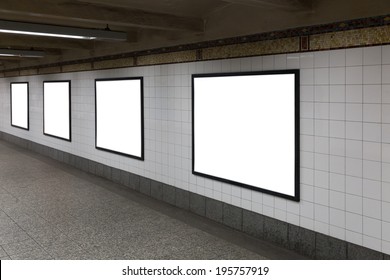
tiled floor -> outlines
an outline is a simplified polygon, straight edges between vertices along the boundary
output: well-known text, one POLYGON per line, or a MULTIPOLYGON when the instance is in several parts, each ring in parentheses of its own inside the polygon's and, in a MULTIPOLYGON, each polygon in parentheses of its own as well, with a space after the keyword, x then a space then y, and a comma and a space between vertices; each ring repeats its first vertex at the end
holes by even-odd
POLYGON ((0 259, 298 259, 303 257, 286 250, 248 236, 198 216, 144 196, 103 179, 85 173, 47 158, 16 147, 10 144, 0 141, 0 259))

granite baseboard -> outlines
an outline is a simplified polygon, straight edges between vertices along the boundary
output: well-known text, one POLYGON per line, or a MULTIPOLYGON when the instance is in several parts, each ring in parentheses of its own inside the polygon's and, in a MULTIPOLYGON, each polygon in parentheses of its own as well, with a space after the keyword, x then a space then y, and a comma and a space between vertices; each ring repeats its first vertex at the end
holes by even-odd
POLYGON ((72 166, 84 171, 109 180, 156 199, 205 217, 254 237, 274 243, 299 253, 313 259, 349 259, 390 260, 389 255, 322 234, 253 212, 219 201, 168 185, 160 182, 115 168, 65 152, 52 148, 0 131, 0 139, 72 166))

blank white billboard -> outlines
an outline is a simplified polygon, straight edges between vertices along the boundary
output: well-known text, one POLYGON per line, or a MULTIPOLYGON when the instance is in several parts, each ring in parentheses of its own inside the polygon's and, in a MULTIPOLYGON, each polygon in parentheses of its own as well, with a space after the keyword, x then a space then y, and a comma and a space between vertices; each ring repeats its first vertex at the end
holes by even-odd
POLYGON ((107 79, 95 81, 96 123, 96 148, 143 160, 143 78, 122 78, 120 79, 107 79))
POLYGON ((10 88, 11 86, 11 124, 12 126, 28 130, 29 128, 29 99, 28 82, 22 82, 20 83, 11 83, 10 88))
POLYGON ((299 201, 299 84, 299 74, 298 70, 264 72, 193 75, 193 173, 203 176, 299 201))
POLYGON ((44 134, 50 136, 70 141, 71 139, 71 126, 70 103, 70 81, 50 81, 43 83, 44 89, 44 134))

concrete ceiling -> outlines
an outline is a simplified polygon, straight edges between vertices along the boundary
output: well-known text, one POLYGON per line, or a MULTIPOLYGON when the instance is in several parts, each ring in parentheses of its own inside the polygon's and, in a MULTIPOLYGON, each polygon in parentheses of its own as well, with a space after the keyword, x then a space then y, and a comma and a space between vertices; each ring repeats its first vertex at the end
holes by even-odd
POLYGON ((88 28, 103 29, 108 25, 111 30, 128 32, 128 40, 124 42, 90 41, 21 35, 15 35, 0 33, 0 48, 29 49, 42 50, 48 54, 43 58, 35 59, 19 58, 10 59, 0 58, 0 69, 8 69, 88 58, 198 42, 292 28, 388 14, 390 10, 389 0, 229 0, 16 0, 0 0, 0 20, 6 20, 88 28))

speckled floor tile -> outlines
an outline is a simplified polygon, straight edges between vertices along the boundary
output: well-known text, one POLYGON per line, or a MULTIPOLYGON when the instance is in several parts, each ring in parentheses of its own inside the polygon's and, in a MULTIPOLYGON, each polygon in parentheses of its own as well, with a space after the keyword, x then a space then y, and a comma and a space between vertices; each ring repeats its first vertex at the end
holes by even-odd
POLYGON ((7 244, 2 246, 5 252, 9 255, 17 255, 25 253, 29 251, 38 250, 36 249, 41 249, 40 245, 34 240, 32 239, 28 239, 17 243, 13 243, 7 244))
MULTIPOLYGON (((121 187, 104 179, 96 177, 50 159, 12 146, 0 140, 0 259, 86 259, 115 259, 119 260, 134 259, 266 259, 269 252, 258 250, 256 242, 248 243, 248 237, 224 226, 121 187)), ((270 246, 282 256, 286 251, 272 245, 270 246)), ((288 258, 299 258, 299 256, 288 253, 288 258)))
POLYGON ((4 257, 8 255, 7 254, 6 251, 1 247, 3 246, 0 246, 0 257, 4 257))
POLYGON ((12 255, 9 257, 13 260, 49 260, 53 259, 53 257, 45 251, 42 249, 36 249, 22 253, 14 255, 12 255))

